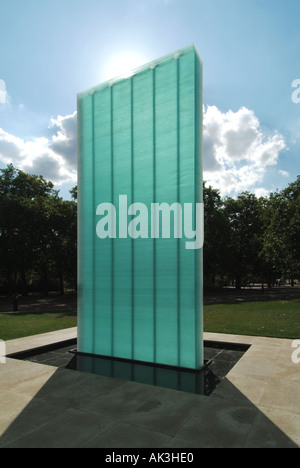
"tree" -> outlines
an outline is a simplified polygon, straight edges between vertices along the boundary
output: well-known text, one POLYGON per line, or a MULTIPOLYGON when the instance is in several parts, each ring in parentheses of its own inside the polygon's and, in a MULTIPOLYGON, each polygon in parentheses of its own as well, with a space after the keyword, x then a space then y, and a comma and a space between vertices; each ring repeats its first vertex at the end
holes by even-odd
POLYGON ((74 201, 77 201, 78 195, 78 187, 77 185, 73 187, 70 191, 70 193, 74 201))
POLYGON ((50 277, 58 278, 61 293, 64 293, 64 276, 71 278, 73 283, 76 276, 77 223, 77 206, 75 201, 65 201, 60 198, 52 183, 47 181, 41 176, 30 175, 9 165, 6 169, 0 170, 0 275, 6 291, 14 300, 15 309, 17 294, 27 295, 28 284, 34 276, 39 278, 40 287, 43 294, 48 295, 50 277))
POLYGON ((17 309, 16 299, 19 291, 25 296, 27 292, 27 281, 26 276, 33 267, 34 263, 34 253, 37 249, 36 234, 40 231, 42 212, 36 209, 39 201, 53 197, 57 197, 57 193, 53 188, 53 184, 46 181, 43 177, 33 176, 14 168, 12 164, 0 171, 0 241, 1 273, 5 283, 8 294, 13 297, 14 305, 14 309, 17 309))
POLYGON ((76 289, 77 269, 77 204, 73 201, 65 201, 60 199, 58 200, 53 200, 50 212, 49 222, 51 227, 50 256, 53 262, 59 279, 60 293, 64 295, 64 277, 65 275, 72 279, 72 282, 76 289))
MULTIPOLYGON (((0 171, 0 289, 12 298, 14 309, 17 309, 17 294, 27 295, 33 282, 38 281, 39 289, 46 296, 49 291, 51 282, 55 281, 55 286, 63 295, 67 280, 76 290, 77 280, 77 186, 70 190, 73 201, 66 201, 60 198, 52 183, 47 181, 41 176, 27 174, 10 166, 0 171)), ((240 194, 237 199, 229 198, 222 200, 219 191, 204 185, 205 223, 204 264, 204 277, 206 285, 215 284, 217 280, 230 279, 235 281, 237 289, 241 289, 242 284, 252 279, 260 280, 263 284, 266 280, 271 287, 275 279, 281 277, 292 280, 300 278, 300 175, 296 181, 283 190, 270 195, 270 198, 259 198, 248 192, 240 194)))
POLYGON ((260 200, 253 194, 246 192, 239 195, 237 199, 227 198, 225 201, 225 212, 230 224, 229 245, 229 251, 228 272, 231 278, 235 280, 237 289, 241 289, 242 283, 245 282, 252 276, 259 273, 260 268, 259 261, 259 255, 262 249, 263 219, 262 200, 260 200))
POLYGON ((206 285, 214 285, 217 278, 221 278, 225 276, 227 271, 228 257, 228 242, 230 226, 224 210, 224 205, 219 192, 211 187, 206 187, 204 183, 205 226, 204 259, 204 277, 206 285))
POLYGON ((285 190, 271 194, 266 211, 267 221, 267 225, 264 233, 262 255, 266 262, 270 264, 273 270, 277 272, 286 279, 291 279, 293 285, 293 280, 300 277, 300 176, 298 176, 297 181, 290 184, 285 190))

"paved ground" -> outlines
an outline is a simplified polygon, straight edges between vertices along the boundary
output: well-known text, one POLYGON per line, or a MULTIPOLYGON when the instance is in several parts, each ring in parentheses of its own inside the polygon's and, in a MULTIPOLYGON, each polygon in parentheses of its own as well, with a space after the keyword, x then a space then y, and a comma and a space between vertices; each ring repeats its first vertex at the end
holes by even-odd
MULTIPOLYGON (((158 448, 247 447, 300 447, 300 366, 292 363, 292 341, 288 340, 213 334, 205 333, 205 340, 251 344, 250 348, 210 397, 196 395, 64 369, 7 358, 6 364, 0 364, 0 447, 20 448, 25 447, 39 448, 50 447, 158 448)), ((7 342, 7 354, 76 337, 76 328, 7 342)))

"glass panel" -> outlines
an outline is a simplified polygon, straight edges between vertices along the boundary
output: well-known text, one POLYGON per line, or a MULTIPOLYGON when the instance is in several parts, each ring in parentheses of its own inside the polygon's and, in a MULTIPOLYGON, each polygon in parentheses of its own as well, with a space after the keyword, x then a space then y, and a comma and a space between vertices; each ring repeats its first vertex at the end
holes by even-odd
POLYGON ((79 201, 79 301, 78 350, 82 352, 196 369, 202 367, 202 250, 187 249, 187 243, 194 239, 187 239, 185 227, 187 204, 192 207, 193 223, 189 228, 195 230, 196 204, 202 202, 202 72, 201 61, 193 45, 138 70, 129 78, 110 82, 80 94, 78 98, 78 143, 79 201))

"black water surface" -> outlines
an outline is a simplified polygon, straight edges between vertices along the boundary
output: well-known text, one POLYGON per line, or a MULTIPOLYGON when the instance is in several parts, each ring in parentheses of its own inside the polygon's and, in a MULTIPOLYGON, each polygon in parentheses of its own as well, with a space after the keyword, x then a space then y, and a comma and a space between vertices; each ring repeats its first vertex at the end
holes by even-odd
POLYGON ((208 396, 210 395, 244 354, 249 347, 244 345, 205 341, 204 348, 205 365, 200 371, 196 371, 129 361, 81 354, 76 352, 76 340, 69 341, 10 355, 9 357, 57 367, 61 367, 76 371, 84 372, 157 386, 208 396))

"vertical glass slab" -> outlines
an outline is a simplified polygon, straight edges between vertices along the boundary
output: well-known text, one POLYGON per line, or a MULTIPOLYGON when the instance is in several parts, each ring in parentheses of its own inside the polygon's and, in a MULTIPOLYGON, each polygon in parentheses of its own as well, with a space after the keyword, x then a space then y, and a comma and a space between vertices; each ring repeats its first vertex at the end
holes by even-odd
POLYGON ((78 348, 79 352, 195 369, 199 369, 203 364, 202 307, 202 249, 194 250, 187 249, 187 242, 194 241, 185 237, 185 206, 192 206, 193 224, 195 230, 196 204, 202 202, 202 65, 196 48, 191 46, 136 70, 129 78, 113 80, 78 95, 79 251, 79 293, 78 348), (112 205, 111 218, 101 208, 103 203, 112 205), (107 222, 104 233, 99 236, 99 225, 105 218, 107 222), (156 217, 153 206, 159 210, 156 217))
POLYGON ((156 96, 155 103, 156 142, 155 155, 155 200, 162 208, 159 217, 160 224, 159 229, 159 237, 156 241, 156 269, 155 273, 156 285, 156 362, 163 363, 177 367, 179 363, 178 320, 178 239, 174 239, 174 213, 171 208, 174 203, 178 203, 178 129, 177 120, 178 116, 177 101, 177 91, 178 87, 177 76, 177 60, 173 59, 158 65, 155 71, 155 92, 156 96), (170 238, 163 238, 163 224, 167 222, 168 217, 170 221, 170 238), (166 203, 170 208, 167 208, 166 203))
POLYGON ((140 238, 133 240, 133 320, 134 346, 134 359, 140 361, 155 362, 155 342, 154 319, 155 307, 154 286, 155 282, 154 273, 154 240, 151 239, 149 230, 151 219, 149 208, 154 199, 154 120, 153 116, 154 88, 154 72, 151 68, 133 76, 133 151, 133 200, 137 203, 144 203, 148 208, 148 239, 140 238))
POLYGON ((83 99, 78 99, 78 153, 79 157, 78 184, 79 189, 78 194, 78 301, 78 348, 83 349, 88 353, 94 353, 94 314, 95 310, 94 301, 94 267, 93 263, 94 255, 94 224, 95 220, 94 213, 94 196, 93 192, 94 170, 94 149, 93 126, 93 98, 91 94, 87 94, 83 99))
POLYGON ((114 307, 113 314, 113 355, 117 357, 122 357, 128 359, 133 359, 132 312, 132 241, 128 234, 128 206, 132 204, 132 150, 133 146, 132 135, 132 84, 131 80, 123 80, 112 86, 112 98, 113 140, 113 198, 112 202, 116 208, 116 239, 113 239, 113 303, 114 307), (121 200, 124 200, 124 207, 119 205, 121 200), (120 215, 125 221, 121 220, 120 215))
MULTIPOLYGON (((112 308, 113 302, 112 294, 113 274, 112 256, 113 248, 113 240, 109 238, 102 239, 100 243, 96 236, 95 227, 93 225, 95 236, 94 254, 95 260, 95 274, 94 293, 95 297, 94 342, 94 354, 103 355, 111 355, 113 350, 112 308)), ((111 128, 112 126, 112 103, 111 88, 107 86, 103 89, 102 93, 93 93, 94 105, 94 134, 95 148, 94 177, 93 182, 95 193, 95 198, 94 213, 96 213, 97 201, 101 199, 110 201, 112 196, 113 179, 112 142, 111 128)))

